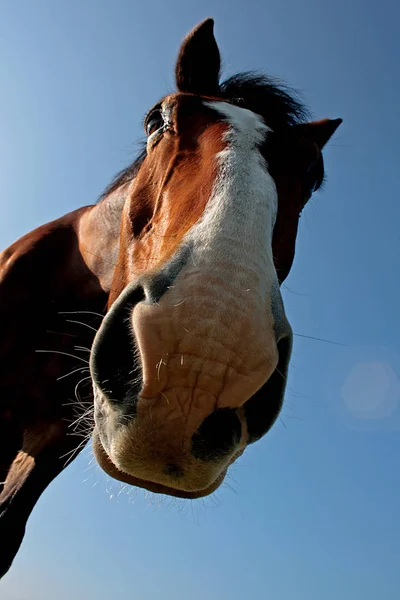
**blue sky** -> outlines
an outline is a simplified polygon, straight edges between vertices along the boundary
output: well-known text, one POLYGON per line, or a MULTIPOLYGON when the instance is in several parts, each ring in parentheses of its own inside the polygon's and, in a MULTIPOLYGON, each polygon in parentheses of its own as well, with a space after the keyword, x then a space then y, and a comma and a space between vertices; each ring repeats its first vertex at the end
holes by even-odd
POLYGON ((400 121, 397 116, 400 98, 398 28, 400 9, 396 1, 332 0, 203 1, 197 4, 176 0, 151 2, 88 0, 62 2, 17 0, 1 3, 0 42, 0 173, 2 182, 0 244, 3 248, 27 231, 77 207, 94 202, 113 175, 136 155, 136 141, 142 137, 141 121, 147 109, 173 87, 173 64, 181 39, 192 26, 207 16, 214 16, 226 74, 254 68, 279 77, 301 91, 316 118, 342 117, 345 121, 324 153, 328 180, 324 191, 316 194, 302 216, 295 264, 283 290, 286 309, 297 336, 283 415, 269 435, 251 448, 233 469, 226 485, 210 498, 192 503, 146 496, 141 490, 125 490, 98 470, 88 449, 46 490, 29 521, 25 541, 10 573, 0 584, 0 597, 5 600, 98 600, 129 597, 145 600, 234 600, 263 597, 273 600, 357 600, 396 599, 400 586, 400 488, 398 467, 400 451, 400 288, 398 282, 400 209, 398 183, 400 121), (334 344, 303 338, 302 334, 340 343, 334 344))

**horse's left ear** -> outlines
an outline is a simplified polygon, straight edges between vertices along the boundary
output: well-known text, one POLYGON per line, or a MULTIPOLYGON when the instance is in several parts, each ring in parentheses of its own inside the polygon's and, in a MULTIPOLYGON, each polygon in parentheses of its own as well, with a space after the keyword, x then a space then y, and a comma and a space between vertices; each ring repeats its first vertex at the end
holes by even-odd
POLYGON ((315 142, 320 150, 324 147, 342 122, 342 119, 325 119, 318 121, 297 125, 295 127, 302 135, 315 142))
POLYGON ((175 69, 176 82, 178 91, 200 95, 213 96, 218 94, 219 87, 220 55, 219 50, 213 32, 214 23, 213 19, 209 18, 202 22, 187 35, 182 44, 179 53, 175 69))

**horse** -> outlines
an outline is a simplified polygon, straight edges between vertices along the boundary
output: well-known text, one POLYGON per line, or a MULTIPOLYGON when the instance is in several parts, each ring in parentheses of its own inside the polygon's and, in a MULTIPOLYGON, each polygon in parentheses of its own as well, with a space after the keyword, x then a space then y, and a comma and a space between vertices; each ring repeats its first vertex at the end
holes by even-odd
POLYGON ((0 532, 2 544, 0 575, 7 572, 21 544, 28 518, 43 490, 78 455, 87 438, 81 439, 78 424, 84 422, 99 466, 114 479, 155 492, 194 500, 212 493, 220 486, 231 464, 273 426, 282 406, 292 346, 292 334, 279 289, 292 267, 300 213, 324 179, 323 148, 341 123, 341 119, 310 121, 307 110, 291 91, 266 76, 246 72, 220 82, 220 53, 213 31, 213 19, 206 19, 186 36, 179 51, 175 69, 176 91, 155 104, 145 118, 146 147, 130 166, 117 175, 96 204, 82 207, 25 235, 0 254, 0 391, 0 532), (85 399, 76 403, 76 387, 87 384, 85 399))

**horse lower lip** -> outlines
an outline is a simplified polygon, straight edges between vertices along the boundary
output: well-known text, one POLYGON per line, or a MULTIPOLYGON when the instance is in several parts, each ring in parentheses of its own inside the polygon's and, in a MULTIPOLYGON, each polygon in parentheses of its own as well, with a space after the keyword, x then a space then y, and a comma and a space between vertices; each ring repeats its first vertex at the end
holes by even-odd
POLYGON ((199 490, 189 491, 181 490, 141 479, 120 470, 113 463, 105 450, 100 440, 97 430, 95 429, 93 433, 93 440, 92 438, 93 449, 97 462, 106 473, 115 479, 133 486, 142 488, 154 493, 164 494, 185 499, 195 499, 206 496, 214 492, 222 482, 225 477, 227 470, 226 468, 208 487, 199 490))
POLYGON ((157 484, 143 480, 137 479, 139 483, 133 484, 155 493, 165 494, 185 499, 196 499, 210 494, 215 491, 226 475, 226 470, 217 477, 215 481, 205 488, 193 491, 186 491, 157 484))

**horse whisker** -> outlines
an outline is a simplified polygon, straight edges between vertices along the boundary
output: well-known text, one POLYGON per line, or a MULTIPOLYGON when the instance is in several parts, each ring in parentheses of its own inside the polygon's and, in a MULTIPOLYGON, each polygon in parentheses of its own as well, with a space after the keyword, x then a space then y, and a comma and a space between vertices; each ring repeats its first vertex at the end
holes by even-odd
POLYGON ((66 352, 54 350, 35 350, 36 353, 52 353, 61 355, 68 356, 75 359, 79 360, 89 365, 89 361, 86 360, 82 358, 66 352))
POLYGON ((98 329, 95 328, 90 325, 83 322, 76 320, 68 319, 65 321, 72 323, 78 324, 88 328, 97 333, 98 329))
POLYGON ((103 314, 92 311, 84 310, 80 310, 82 311, 61 311, 57 314, 89 314, 94 315, 99 317, 104 318, 104 316, 103 314))
POLYGON ((70 428, 79 423, 80 423, 80 421, 87 417, 87 416, 93 412, 93 407, 89 407, 85 412, 80 415, 77 419, 68 425, 68 428, 70 428))
POLYGON ((85 381, 92 378, 90 376, 82 378, 76 385, 75 388, 75 396, 78 401, 78 402, 82 402, 81 398, 79 396, 78 389, 81 384, 85 381))
POLYGON ((90 353, 91 351, 92 350, 88 348, 83 346, 74 346, 74 349, 77 350, 82 351, 86 351, 90 353))
POLYGON ((73 401, 65 403, 64 403, 60 406, 72 406, 79 407, 86 404, 88 405, 94 403, 90 400, 77 402, 76 400, 73 401))
POLYGON ((58 335, 62 335, 63 336, 75 338, 79 336, 76 336, 78 335, 72 334, 61 332, 56 331, 52 330, 46 330, 46 333, 54 334, 58 335))
POLYGON ((75 373, 80 371, 89 370, 89 368, 87 367, 80 367, 76 369, 75 369, 64 375, 57 378, 57 382, 58 381, 67 377, 75 373))
POLYGON ((311 336, 305 335, 303 334, 293 333, 294 336, 299 337, 305 338, 317 341, 319 341, 332 344, 335 345, 344 346, 342 347, 347 347, 348 345, 343 343, 334 341, 328 340, 322 338, 311 336))
POLYGON ((65 463, 64 465, 64 469, 68 464, 74 457, 77 452, 83 447, 87 440, 82 440, 78 446, 71 451, 59 457, 62 458, 69 455, 70 453, 71 455, 65 463))

